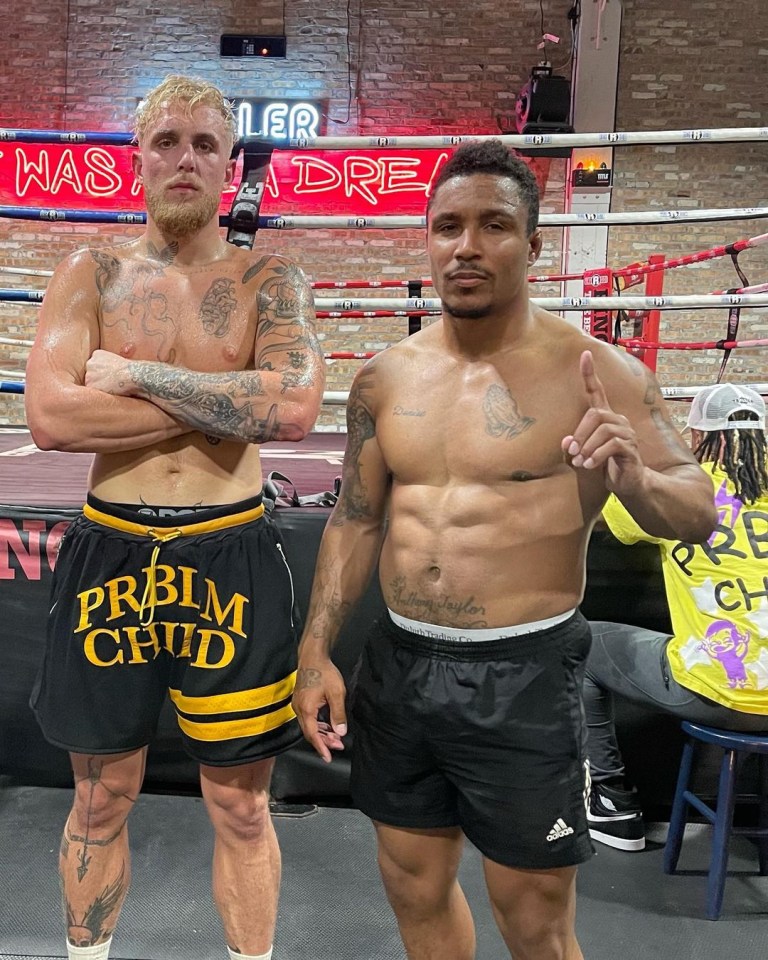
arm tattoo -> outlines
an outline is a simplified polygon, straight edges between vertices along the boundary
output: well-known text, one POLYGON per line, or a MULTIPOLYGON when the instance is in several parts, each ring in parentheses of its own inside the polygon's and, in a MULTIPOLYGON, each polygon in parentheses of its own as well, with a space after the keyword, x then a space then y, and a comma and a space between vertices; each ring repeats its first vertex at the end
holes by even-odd
POLYGON ((308 688, 318 686, 321 680, 321 673, 319 670, 307 668, 299 668, 297 672, 296 687, 296 691, 308 688))
POLYGON ((311 635, 318 640, 330 639, 335 641, 351 609, 351 602, 343 600, 340 590, 340 582, 343 575, 340 562, 336 561, 329 561, 316 569, 313 591, 314 599, 307 616, 307 622, 312 624, 311 635), (318 609, 321 604, 322 610, 318 609))
POLYGON ((658 409, 657 406, 662 397, 661 389, 651 371, 644 365, 644 371, 646 390, 643 402, 647 405, 658 409))
POLYGON ((278 404, 270 404, 266 416, 258 416, 248 398, 266 396, 258 371, 237 371, 222 373, 199 373, 162 364, 137 361, 130 366, 131 379, 149 399, 163 400, 174 414, 209 437, 238 440, 243 442, 260 443, 277 438, 283 424, 278 418, 278 404))
POLYGON ((349 396, 347 408, 347 422, 348 430, 346 450, 344 461, 344 476, 339 499, 330 519, 331 523, 338 526, 349 520, 371 517, 371 508, 360 472, 360 458, 365 442, 375 437, 375 421, 366 402, 366 393, 370 394, 374 378, 373 370, 363 370, 354 382, 349 396))
POLYGON ((231 315, 237 303, 234 294, 235 282, 227 278, 219 278, 214 280, 201 302, 200 315, 203 328, 205 332, 219 338, 223 337, 229 332, 231 315))
POLYGON ((120 287, 121 260, 111 255, 97 250, 92 250, 91 255, 96 264, 95 282, 102 301, 102 309, 107 310, 115 310, 126 291, 120 287))
POLYGON ((312 382, 313 366, 310 361, 312 355, 321 360, 323 355, 314 330, 314 299, 311 289, 302 272, 295 264, 277 261, 268 272, 259 289, 259 319, 256 336, 257 350, 255 361, 256 368, 274 370, 276 360, 281 370, 285 369, 288 376, 283 382, 284 387, 312 382))
POLYGON ((677 431, 673 426, 664 416, 660 408, 654 406, 650 411, 650 416, 666 445, 670 450, 676 454, 684 453, 686 461, 694 459, 688 447, 677 431))
POLYGON ((507 388, 497 384, 492 384, 488 389, 483 404, 483 408, 486 419, 486 432, 493 437, 508 439, 513 439, 526 430, 535 423, 535 419, 522 415, 519 410, 517 403, 507 388))
POLYGON ((253 277, 258 275, 263 270, 270 258, 269 256, 263 256, 259 261, 248 269, 243 276, 241 283, 246 285, 253 277))
POLYGON ((662 395, 658 384, 651 370, 640 359, 625 351, 618 352, 633 376, 643 378, 645 383, 645 394, 643 398, 643 403, 648 406, 655 406, 658 402, 662 395))

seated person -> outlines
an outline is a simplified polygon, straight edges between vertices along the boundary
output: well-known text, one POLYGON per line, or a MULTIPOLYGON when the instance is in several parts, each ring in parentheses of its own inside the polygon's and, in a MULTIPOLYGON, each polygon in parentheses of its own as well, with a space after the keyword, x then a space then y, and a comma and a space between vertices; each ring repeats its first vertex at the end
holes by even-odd
POLYGON ((672 637, 628 624, 592 622, 593 643, 586 665, 584 692, 592 782, 588 819, 592 839, 623 850, 640 850, 645 844, 642 816, 636 794, 627 787, 613 720, 613 693, 691 721, 735 731, 768 732, 768 460, 765 431, 765 403, 759 394, 745 386, 726 383, 704 388, 693 401, 688 419, 694 455, 712 478, 719 522, 706 543, 694 544, 647 536, 613 495, 603 508, 603 519, 616 538, 627 545, 641 541, 658 543, 673 631, 672 637))

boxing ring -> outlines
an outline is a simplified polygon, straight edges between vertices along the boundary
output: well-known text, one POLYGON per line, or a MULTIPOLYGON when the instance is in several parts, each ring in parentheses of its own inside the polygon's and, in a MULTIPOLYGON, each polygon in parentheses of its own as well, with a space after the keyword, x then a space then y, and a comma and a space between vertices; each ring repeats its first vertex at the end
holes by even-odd
MULTIPOLYGON (((83 500, 91 455, 39 452, 24 429, 0 429, 0 572, 5 628, 0 635, 5 671, 0 690, 0 959, 64 957, 64 937, 56 909, 55 846, 70 800, 67 758, 43 742, 26 705, 44 630, 47 590, 56 544, 83 500)), ((283 881, 275 949, 275 960, 402 960, 404 953, 376 871, 373 830, 347 797, 348 758, 338 757, 329 769, 303 746, 278 759, 273 786, 273 816, 283 852, 283 881)), ((529 277, 534 303, 565 314, 590 335, 631 352, 655 371, 661 351, 697 351, 709 364, 703 383, 727 378, 733 352, 768 348, 768 338, 751 332, 753 316, 768 305, 768 283, 750 283, 738 261, 739 254, 768 244, 768 231, 672 258, 653 254, 641 263, 529 277), (663 292, 668 273, 718 258, 732 259, 735 286, 682 297, 663 292), (714 312, 721 334, 688 341, 663 339, 663 316, 692 310, 714 312), (580 284, 579 296, 537 296, 538 284, 580 284)), ((682 879, 661 873, 664 824, 649 824, 647 851, 631 856, 601 845, 592 861, 580 868, 577 931, 584 955, 592 960, 645 960, 649 957, 763 959, 768 921, 768 879, 754 876, 751 844, 742 838, 734 840, 725 920, 715 925, 701 919, 708 845, 707 827, 691 825, 682 879)), ((197 960, 221 956, 223 940, 208 888, 212 834, 198 794, 194 767, 181 752, 172 715, 165 712, 149 758, 146 789, 130 824, 135 877, 111 952, 116 960, 197 960)), ((285 540, 301 610, 306 609, 317 549, 329 508, 290 500, 333 490, 341 471, 345 435, 324 429, 297 445, 265 444, 262 449, 263 473, 280 473, 283 497, 272 513, 285 540)), ((666 629, 667 612, 655 548, 635 548, 631 557, 606 534, 592 534, 584 615, 666 629)), ((401 318, 405 337, 441 312, 427 276, 410 280, 365 278, 314 281, 316 314, 321 323, 401 318)), ((768 129, 482 137, 324 137, 291 143, 295 149, 450 148, 470 140, 496 139, 530 151, 556 146, 630 146, 634 144, 768 141, 768 129)), ((617 717, 628 767, 646 771, 637 782, 646 809, 663 817, 674 786, 680 740, 677 723, 626 704, 617 717)), ((252 239, 257 230, 424 230, 424 217, 261 215, 258 201, 236 210, 221 225, 252 239)), ((768 206, 742 208, 591 214, 542 214, 541 228, 549 228, 768 220, 768 206)), ((486 900, 479 854, 468 845, 459 875, 476 918, 479 960, 496 960, 506 954, 486 900)), ((0 219, 139 225, 145 218, 136 212, 59 210, 30 207, 0 207, 0 219)), ((1 299, 34 312, 41 302, 49 270, 0 265, 1 299)), ((374 582, 338 641, 337 658, 344 675, 352 671, 364 627, 383 607, 374 582)), ((0 336, 0 394, 24 392, 24 357, 32 342, 28 336, 0 336)), ((130 135, 47 131, 0 131, 6 140, 130 144, 130 135)), ((663 388, 682 420, 696 385, 674 384, 663 388)), ((378 349, 329 349, 328 364, 362 362, 378 349)), ((347 392, 337 389, 324 396, 327 407, 343 408, 347 392)), ((265 178, 264 163, 252 172, 251 189, 265 178)), ((761 394, 768 395, 768 382, 754 382, 761 394)))

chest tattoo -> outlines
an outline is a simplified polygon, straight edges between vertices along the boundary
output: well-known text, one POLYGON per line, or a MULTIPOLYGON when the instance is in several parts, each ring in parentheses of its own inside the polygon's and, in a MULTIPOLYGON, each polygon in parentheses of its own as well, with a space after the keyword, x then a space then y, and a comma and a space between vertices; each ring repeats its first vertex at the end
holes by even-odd
POLYGON ((518 436, 526 430, 536 422, 535 418, 525 416, 520 413, 517 403, 508 389, 498 384, 491 384, 482 403, 486 421, 486 432, 493 437, 511 440, 518 436))
POLYGON ((233 280, 224 277, 215 279, 203 298, 200 309, 200 318, 205 332, 218 338, 224 337, 229 331, 231 316, 237 302, 234 293, 235 284, 233 280))

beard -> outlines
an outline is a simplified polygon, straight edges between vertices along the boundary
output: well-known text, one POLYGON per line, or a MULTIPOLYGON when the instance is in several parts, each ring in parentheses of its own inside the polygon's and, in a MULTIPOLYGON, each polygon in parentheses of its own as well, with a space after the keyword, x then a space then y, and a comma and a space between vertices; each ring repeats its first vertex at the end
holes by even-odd
POLYGON ((491 315, 492 311, 490 304, 486 304, 472 307, 453 304, 442 300, 442 311, 452 318, 474 320, 483 319, 491 315))
POLYGON ((145 203, 148 212, 162 233, 178 238, 185 238, 193 235, 209 223, 215 215, 219 206, 219 197, 206 194, 181 202, 170 202, 164 199, 161 192, 148 189, 145 185, 145 203))

